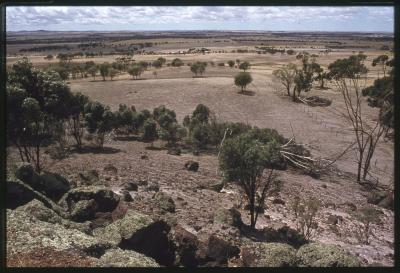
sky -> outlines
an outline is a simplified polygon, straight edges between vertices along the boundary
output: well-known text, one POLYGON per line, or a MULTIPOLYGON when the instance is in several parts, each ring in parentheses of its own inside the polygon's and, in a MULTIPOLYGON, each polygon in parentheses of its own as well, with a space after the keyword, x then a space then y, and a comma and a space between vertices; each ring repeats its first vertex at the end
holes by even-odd
POLYGON ((30 30, 77 31, 115 31, 122 30, 135 31, 176 30, 254 30, 277 31, 355 31, 378 32, 394 32, 394 7, 322 7, 246 6, 197 6, 181 7, 177 6, 171 7, 166 6, 98 7, 46 7, 18 6, 20 7, 6 7, 6 31, 30 30))

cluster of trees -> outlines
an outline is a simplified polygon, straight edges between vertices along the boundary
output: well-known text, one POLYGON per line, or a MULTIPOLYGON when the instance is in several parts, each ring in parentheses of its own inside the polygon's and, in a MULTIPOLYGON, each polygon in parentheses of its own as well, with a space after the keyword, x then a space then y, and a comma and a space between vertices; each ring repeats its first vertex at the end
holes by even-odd
POLYGON ((114 130, 123 130, 136 133, 141 132, 145 141, 153 141, 158 137, 169 142, 178 141, 184 134, 185 129, 177 124, 175 113, 162 106, 154 109, 152 115, 147 109, 137 113, 134 107, 129 108, 124 105, 120 105, 119 110, 115 112, 111 111, 110 107, 95 101, 91 101, 88 97, 79 93, 73 93, 57 72, 53 71, 47 71, 33 67, 26 57, 13 65, 7 75, 7 106, 8 110, 7 123, 7 133, 8 145, 14 145, 18 150, 22 161, 31 162, 39 172, 43 166, 41 159, 43 148, 59 142, 67 135, 71 135, 75 141, 78 149, 82 147, 82 140, 86 130, 100 148, 103 147, 105 135, 114 130), (156 123, 156 131, 152 130, 156 123))
POLYGON ((200 73, 201 76, 204 73, 207 66, 207 63, 205 62, 199 62, 199 61, 195 63, 190 66, 190 69, 192 73, 196 76, 200 73))
POLYGON ((291 96, 293 101, 297 101, 300 96, 301 92, 307 92, 311 90, 314 81, 320 81, 320 88, 324 88, 325 81, 331 79, 331 74, 327 72, 317 63, 315 58, 310 58, 309 53, 302 53, 304 54, 299 54, 295 57, 300 60, 302 64, 300 68, 295 64, 290 63, 278 69, 273 71, 273 74, 285 88, 288 96, 291 96))

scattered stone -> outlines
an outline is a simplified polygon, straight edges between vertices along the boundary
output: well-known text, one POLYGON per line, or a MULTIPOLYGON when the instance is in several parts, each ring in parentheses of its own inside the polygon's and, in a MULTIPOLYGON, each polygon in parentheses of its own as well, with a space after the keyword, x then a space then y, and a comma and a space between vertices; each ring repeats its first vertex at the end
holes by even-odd
POLYGON ((216 266, 226 266, 229 258, 239 255, 240 251, 238 247, 234 245, 230 242, 214 234, 209 237, 207 247, 207 257, 212 259, 212 264, 216 266))
POLYGON ((361 265, 357 257, 348 254, 343 250, 333 245, 329 245, 318 243, 311 243, 301 246, 297 253, 297 260, 298 266, 303 267, 356 267, 361 265))
POLYGON ((388 195, 382 200, 378 203, 378 207, 379 206, 386 209, 394 210, 394 198, 393 194, 389 194, 391 195, 388 195))
POLYGON ((107 251, 104 255, 101 256, 96 265, 99 267, 159 267, 159 264, 153 259, 137 252, 129 250, 113 249, 107 251))
POLYGON ((322 184, 321 187, 323 188, 327 188, 327 185, 326 184, 322 184))
POLYGON ((281 243, 254 243, 249 246, 242 248, 241 253, 244 266, 257 267, 291 267, 296 265, 296 250, 291 246, 287 244, 281 243))
POLYGON ((277 226, 273 224, 263 229, 263 233, 265 241, 272 242, 278 242, 288 244, 295 247, 298 247, 308 242, 307 241, 298 231, 297 231, 282 223, 279 223, 277 226))
POLYGON ((357 209, 357 207, 354 203, 350 202, 344 202, 346 203, 341 204, 345 206, 352 211, 356 211, 357 209))
POLYGON ((181 149, 179 148, 170 148, 169 150, 168 148, 167 154, 179 156, 181 155, 181 149))
POLYGON ((159 190, 159 185, 156 183, 152 183, 150 184, 146 187, 146 191, 151 191, 158 192, 159 190))
POLYGON ((338 221, 343 221, 343 217, 338 215, 329 215, 328 220, 327 218, 327 223, 332 225, 336 225, 340 222, 338 221))
POLYGON ((127 191, 138 191, 138 184, 134 182, 127 182, 123 185, 123 189, 127 191))
POLYGON ((387 193, 383 191, 372 190, 368 195, 367 200, 368 203, 377 205, 380 202, 387 197, 387 193))
POLYGON ((224 182, 222 181, 212 181, 208 184, 207 188, 214 191, 219 192, 223 189, 224 185, 224 182))
POLYGON ((148 160, 148 155, 146 154, 141 154, 140 158, 143 160, 148 160))
POLYGON ((95 170, 86 170, 86 171, 78 173, 78 176, 82 186, 91 186, 100 185, 102 184, 99 179, 99 175, 97 171, 95 170))
POLYGON ((180 226, 176 226, 174 230, 173 239, 175 243, 177 253, 177 257, 176 264, 191 268, 197 267, 199 263, 196 256, 196 252, 198 248, 199 244, 199 240, 196 236, 180 226))
POLYGON ((184 166, 185 166, 185 168, 189 171, 197 172, 199 168, 199 163, 195 161, 190 160, 186 162, 184 166))
MULTIPOLYGON (((260 213, 264 213, 265 211, 265 209, 263 207, 255 206, 255 211, 258 211, 260 213)), ((244 210, 250 210, 250 205, 248 204, 246 204, 244 208, 244 210)))
POLYGON ((138 186, 147 186, 148 185, 148 181, 145 179, 139 179, 137 182, 138 186))
POLYGON ((107 164, 104 168, 104 171, 114 173, 112 174, 117 174, 118 170, 115 166, 111 164, 107 164))
POLYGON ((175 213, 175 204, 173 200, 170 196, 163 192, 157 192, 153 197, 153 199, 158 207, 165 211, 173 213, 174 211, 175 213))
POLYGON ((275 198, 273 201, 273 204, 276 204, 285 205, 285 201, 279 198, 275 198))
POLYGON ((234 208, 226 209, 222 208, 215 210, 214 217, 214 222, 217 222, 225 224, 236 227, 241 227, 243 223, 241 219, 241 215, 239 211, 234 208))
POLYGON ((130 193, 128 192, 130 191, 125 191, 127 190, 123 191, 122 192, 122 196, 123 196, 122 200, 126 202, 132 202, 133 200, 133 199, 130 193))

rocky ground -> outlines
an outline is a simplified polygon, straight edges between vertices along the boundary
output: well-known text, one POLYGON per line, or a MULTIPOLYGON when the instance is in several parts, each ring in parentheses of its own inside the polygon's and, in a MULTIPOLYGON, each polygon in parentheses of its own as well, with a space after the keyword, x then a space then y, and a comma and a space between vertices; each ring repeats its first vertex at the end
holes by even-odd
MULTIPOLYGON (((279 178, 283 183, 279 192, 268 197, 265 211, 261 213, 255 231, 250 229, 248 212, 241 203, 238 185, 221 183, 216 155, 202 153, 197 157, 183 150, 181 155, 170 155, 166 149, 147 149, 148 144, 137 141, 109 140, 104 151, 87 150, 79 153, 71 151, 68 157, 48 164, 47 172, 38 174, 27 164, 15 164, 18 160, 13 150, 9 154, 7 224, 7 266, 144 266, 185 266, 189 267, 208 266, 337 266, 392 266, 394 257, 394 226, 393 197, 381 189, 371 189, 356 183, 354 175, 335 169, 317 179, 311 177, 293 169, 278 172, 279 178), (317 223, 309 240, 305 240, 297 230, 298 219, 292 207, 295 195, 304 198, 314 197, 321 203, 315 218, 317 223), (365 208, 372 208, 375 216, 371 222, 368 243, 362 238, 365 225, 359 218, 365 208), (184 164, 191 161, 199 164, 192 164, 184 164)), ((161 147, 163 143, 156 143, 155 147, 161 147)))

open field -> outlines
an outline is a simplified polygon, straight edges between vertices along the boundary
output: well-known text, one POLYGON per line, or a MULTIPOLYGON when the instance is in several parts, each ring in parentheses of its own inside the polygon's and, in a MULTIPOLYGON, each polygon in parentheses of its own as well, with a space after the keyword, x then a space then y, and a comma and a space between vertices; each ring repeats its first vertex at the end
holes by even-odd
MULTIPOLYGON (((392 38, 373 34, 283 33, 174 33, 153 33, 145 38, 134 38, 143 34, 120 33, 116 34, 99 33, 88 38, 85 33, 65 33, 63 37, 44 32, 29 40, 21 38, 28 33, 13 33, 9 35, 7 66, 22 58, 20 50, 39 46, 51 40, 58 45, 66 45, 76 52, 78 43, 91 41, 104 42, 103 53, 112 52, 116 49, 126 49, 131 45, 148 42, 155 43, 150 47, 144 47, 146 52, 131 56, 136 61, 153 61, 160 57, 166 58, 168 63, 179 57, 185 64, 180 67, 149 68, 135 81, 127 72, 121 72, 112 80, 103 81, 100 76, 66 80, 73 93, 80 92, 92 99, 110 106, 113 111, 118 110, 119 104, 134 105, 136 110, 151 109, 163 105, 175 111, 178 123, 182 123, 185 116, 191 114, 198 104, 205 104, 219 121, 241 122, 261 128, 275 129, 287 139, 295 137, 296 143, 304 144, 315 158, 335 158, 355 140, 351 126, 341 114, 345 109, 345 103, 341 94, 332 83, 327 82, 325 89, 320 89, 316 82, 311 91, 301 94, 306 97, 315 96, 332 100, 332 105, 325 107, 313 107, 300 103, 294 103, 271 72, 289 63, 301 64, 296 55, 245 53, 231 52, 238 49, 257 50, 255 46, 274 46, 317 54, 316 60, 326 71, 329 64, 340 58, 346 58, 360 51, 367 55, 366 64, 370 70, 365 86, 370 86, 378 76, 379 67, 371 67, 371 60, 382 54, 389 54, 392 58, 392 52, 380 49, 383 44, 392 47, 392 38), (248 71, 254 77, 245 94, 240 92, 233 79, 240 70, 236 67, 230 68, 225 62, 237 59, 250 62, 251 67, 248 71), (194 77, 187 63, 208 62, 203 77, 194 77), (207 47, 212 53, 178 54, 175 51, 185 51, 193 47, 207 47), (333 49, 329 54, 320 53, 337 40, 345 48, 333 49), (225 66, 217 66, 224 61, 225 66)), ((176 206, 175 218, 178 224, 201 239, 206 238, 214 232, 239 244, 245 244, 242 238, 254 241, 249 234, 217 226, 212 221, 214 212, 222 207, 227 209, 237 204, 240 198, 237 185, 228 184, 219 192, 201 188, 201 184, 221 180, 216 153, 206 152, 197 155, 185 150, 178 156, 167 154, 165 142, 158 140, 154 145, 160 149, 148 149, 149 144, 134 140, 124 140, 110 137, 105 141, 106 152, 91 151, 78 153, 74 150, 64 159, 53 160, 46 155, 46 170, 59 173, 72 181, 78 180, 78 173, 87 170, 96 170, 115 192, 119 192, 125 182, 145 180, 150 184, 158 183, 160 190, 171 196, 176 206), (189 159, 199 162, 199 172, 189 172, 183 166, 189 159), (103 169, 110 163, 119 171, 110 174, 103 169)), ((337 245, 359 257, 364 265, 379 263, 385 266, 392 266, 394 261, 394 211, 375 206, 380 215, 380 224, 374 225, 370 245, 358 243, 353 233, 358 222, 355 216, 357 210, 367 205, 368 190, 356 182, 356 168, 355 153, 351 152, 339 158, 332 166, 332 171, 319 179, 313 178, 294 169, 278 171, 280 180, 285 181, 279 195, 267 199, 265 213, 261 214, 256 229, 285 225, 296 228, 294 215, 289 206, 294 196, 319 198, 323 204, 317 218, 318 228, 313 241, 337 245), (342 218, 338 224, 332 225, 328 218, 332 215, 342 218), (278 204, 273 201, 278 198, 284 200, 283 204, 278 204)), ((394 181, 394 141, 381 139, 373 157, 371 173, 379 179, 379 184, 393 189, 394 181)), ((161 214, 152 204, 153 193, 140 187, 138 191, 132 193, 134 201, 125 204, 129 208, 151 215, 161 214)), ((43 60, 45 55, 60 53, 57 49, 41 52, 24 52, 35 67, 47 67, 58 63, 59 59, 43 60)), ((111 62, 122 55, 105 55, 92 58, 74 58, 70 62, 83 64, 89 60, 96 63, 111 62)), ((362 104, 367 124, 377 120, 379 109, 369 107, 364 99, 362 104)), ((11 147, 9 151, 8 167, 19 160, 17 151, 11 147)), ((248 211, 243 208, 239 208, 243 221, 249 223, 248 211)), ((241 266, 240 262, 234 259, 229 261, 229 266, 241 266)))

